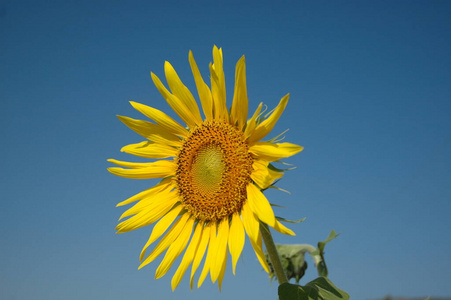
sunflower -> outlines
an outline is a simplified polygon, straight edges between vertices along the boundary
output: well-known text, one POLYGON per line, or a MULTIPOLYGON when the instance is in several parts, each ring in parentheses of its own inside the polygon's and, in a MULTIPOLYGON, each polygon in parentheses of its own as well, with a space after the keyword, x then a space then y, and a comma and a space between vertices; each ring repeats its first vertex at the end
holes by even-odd
POLYGON ((123 123, 146 139, 142 142, 125 146, 121 151, 144 158, 154 159, 154 161, 142 163, 108 160, 121 167, 112 167, 108 169, 113 174, 127 178, 142 179, 162 178, 158 184, 118 204, 120 206, 139 201, 123 213, 119 220, 125 219, 116 227, 118 234, 154 224, 152 232, 140 255, 141 268, 150 263, 166 251, 165 255, 156 271, 155 278, 163 277, 186 248, 186 250, 172 279, 172 290, 177 287, 188 267, 192 264, 190 282, 192 290, 194 275, 206 255, 198 283, 199 288, 209 272, 213 283, 217 281, 220 289, 224 275, 229 251, 232 259, 233 275, 247 235, 261 265, 269 273, 269 268, 263 252, 260 222, 265 223, 283 234, 295 234, 279 222, 262 190, 272 187, 274 182, 283 176, 283 170, 274 167, 272 163, 300 152, 304 148, 290 143, 280 143, 277 138, 267 141, 261 141, 273 128, 287 105, 289 95, 284 96, 275 109, 265 115, 260 104, 248 121, 248 103, 244 56, 237 62, 232 106, 229 113, 226 104, 226 93, 222 50, 214 46, 213 51, 213 63, 209 65, 211 76, 211 90, 202 78, 191 51, 189 53, 189 60, 205 118, 203 119, 195 99, 189 90, 182 82, 169 62, 165 62, 164 69, 169 91, 155 74, 151 73, 152 80, 166 101, 187 126, 182 125, 161 111, 132 101, 132 106, 154 122, 117 116, 123 123), (159 239, 157 245, 148 253, 149 246, 159 239))

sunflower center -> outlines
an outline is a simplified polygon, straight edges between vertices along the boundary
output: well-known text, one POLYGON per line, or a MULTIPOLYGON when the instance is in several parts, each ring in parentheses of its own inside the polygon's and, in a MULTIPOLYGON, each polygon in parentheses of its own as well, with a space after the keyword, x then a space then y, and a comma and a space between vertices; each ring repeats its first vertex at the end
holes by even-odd
POLYGON ((224 164, 224 160, 221 149, 218 145, 214 145, 208 144, 203 148, 199 149, 196 157, 194 158, 192 166, 193 176, 193 183, 201 190, 207 193, 212 193, 219 188, 222 180, 222 175, 225 168, 224 164))
POLYGON ((252 170, 252 158, 248 150, 248 146, 245 141, 243 133, 231 125, 221 121, 216 120, 205 122, 190 133, 189 137, 185 141, 178 154, 177 161, 176 181, 181 201, 187 210, 196 218, 206 221, 214 221, 222 219, 240 210, 247 197, 246 187, 251 181, 250 177, 252 170))

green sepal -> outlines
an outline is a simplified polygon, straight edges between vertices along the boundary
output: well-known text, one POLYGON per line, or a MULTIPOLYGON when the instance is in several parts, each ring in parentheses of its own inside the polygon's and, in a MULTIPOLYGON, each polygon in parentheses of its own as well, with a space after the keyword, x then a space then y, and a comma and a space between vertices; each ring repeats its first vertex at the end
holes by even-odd
POLYGON ((283 135, 288 131, 290 130, 288 129, 287 129, 275 137, 271 138, 268 142, 275 143, 277 143, 281 141, 286 137, 284 136, 283 135))
MULTIPOLYGON (((295 167, 287 168, 285 169, 281 169, 276 167, 272 164, 270 164, 272 163, 268 164, 268 168, 274 171, 281 173, 295 169, 297 168, 295 167)), ((291 165, 289 164, 284 164, 287 165, 291 165)))
POLYGON ((280 180, 281 179, 277 180, 269 186, 267 188, 260 190, 263 192, 269 188, 273 188, 287 193, 290 194, 291 194, 290 192, 281 188, 275 186, 280 180))
POLYGON ((268 117, 270 113, 268 113, 268 114, 264 116, 264 113, 267 111, 268 107, 267 105, 263 104, 264 108, 263 111, 261 111, 258 115, 256 119, 256 124, 257 126, 264 120, 268 117))
POLYGON ((271 203, 270 204, 271 207, 285 208, 287 207, 279 205, 271 203))
MULTIPOLYGON (((271 185, 267 188, 271 188, 276 189, 280 191, 284 192, 288 194, 292 194, 290 192, 281 188, 277 187, 273 185, 271 185)), ((275 183, 277 183, 276 181, 275 183)))
POLYGON ((288 220, 284 218, 280 217, 276 217, 278 216, 274 217, 279 221, 290 223, 298 223, 302 222, 306 220, 306 217, 303 218, 298 220, 288 220))

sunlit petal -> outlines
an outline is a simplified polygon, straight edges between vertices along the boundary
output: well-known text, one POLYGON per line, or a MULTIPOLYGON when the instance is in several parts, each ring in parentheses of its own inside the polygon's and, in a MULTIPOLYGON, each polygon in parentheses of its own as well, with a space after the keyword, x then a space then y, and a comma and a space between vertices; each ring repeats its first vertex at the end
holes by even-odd
POLYGON ((205 260, 203 269, 199 278, 197 287, 200 287, 211 269, 212 263, 215 257, 217 250, 216 225, 213 221, 210 230, 210 236, 208 246, 207 256, 205 260))
POLYGON ((153 82, 164 98, 171 107, 188 126, 189 128, 193 128, 197 125, 196 121, 197 121, 196 117, 193 114, 189 109, 189 107, 177 97, 169 92, 158 77, 155 74, 151 73, 151 75, 153 82))
POLYGON ((236 65, 235 86, 232 106, 231 109, 231 122, 233 125, 237 125, 240 130, 246 123, 248 111, 248 102, 246 81, 245 64, 245 59, 243 55, 236 65))
POLYGON ((191 273, 190 278, 190 288, 193 289, 193 279, 194 275, 198 268, 203 258, 210 240, 211 232, 213 229, 213 225, 216 226, 216 224, 210 223, 204 227, 202 235, 199 244, 198 248, 196 250, 193 261, 191 273))
POLYGON ((289 94, 288 94, 282 98, 278 105, 274 110, 270 116, 259 124, 255 129, 251 136, 250 136, 248 141, 251 144, 261 140, 263 138, 271 131, 280 117, 284 110, 288 102, 289 96, 289 94))
POLYGON ((172 184, 171 179, 167 178, 161 181, 158 184, 151 188, 137 194, 117 204, 118 207, 121 206, 129 204, 142 199, 146 197, 151 195, 156 194, 172 186, 172 184))
POLYGON ((143 179, 162 178, 174 175, 176 166, 173 161, 160 160, 155 162, 149 163, 147 167, 136 168, 132 169, 125 169, 121 168, 113 167, 108 168, 108 171, 115 175, 128 178, 137 179, 143 179))
POLYGON ((173 291, 179 284, 185 273, 187 269, 194 259, 194 255, 195 255, 198 248, 201 237, 203 233, 203 224, 199 222, 195 226, 195 230, 193 236, 189 245, 183 257, 181 262, 172 279, 171 285, 173 291))
POLYGON ((180 204, 174 208, 162 218, 158 222, 154 227, 150 236, 148 240, 142 250, 140 256, 140 262, 144 258, 147 248, 154 242, 163 235, 166 231, 172 224, 177 217, 179 215, 183 208, 180 204))
POLYGON ((198 124, 202 123, 202 118, 201 118, 198 106, 193 96, 189 90, 182 82, 178 76, 176 72, 172 66, 169 62, 165 62, 164 66, 166 78, 167 81, 172 93, 186 105, 192 114, 195 119, 195 122, 198 124))
POLYGON ((165 275, 172 265, 176 259, 183 251, 186 247, 190 238, 193 229, 194 219, 190 218, 185 225, 178 238, 171 244, 164 257, 162 261, 156 271, 155 276, 155 280, 165 275))
POLYGON ((258 187, 253 184, 249 184, 247 187, 248 199, 249 206, 250 208, 260 220, 266 223, 272 227, 274 227, 276 222, 275 216, 273 211, 268 201, 258 187))
POLYGON ((146 138, 152 141, 173 146, 180 146, 180 138, 170 132, 163 127, 153 123, 146 121, 133 119, 128 117, 122 116, 117 116, 122 122, 137 133, 146 138))
POLYGON ((211 77, 211 89, 214 107, 213 106, 214 116, 215 119, 220 119, 224 120, 228 123, 228 111, 226 105, 226 97, 225 80, 223 68, 223 62, 222 49, 218 49, 215 45, 213 51, 213 59, 214 63, 209 65, 211 77))
POLYGON ((141 104, 136 102, 130 101, 131 105, 137 110, 149 118, 154 121, 159 125, 175 135, 178 135, 183 137, 187 137, 189 133, 186 129, 177 122, 163 112, 157 109, 141 104))
POLYGON ((249 150, 250 152, 260 159, 265 160, 270 162, 278 160, 289 157, 298 153, 302 151, 303 147, 290 143, 280 143, 262 142, 258 142, 250 147, 249 150))
POLYGON ((247 234, 257 257, 264 270, 269 273, 269 267, 266 261, 265 256, 263 252, 262 242, 262 238, 259 230, 260 226, 259 222, 255 215, 252 211, 247 203, 242 207, 242 213, 243 223, 247 234))
POLYGON ((213 258, 210 269, 212 282, 215 282, 218 278, 221 272, 223 265, 224 260, 226 260, 227 252, 227 243, 229 235, 229 219, 223 219, 220 223, 218 227, 218 233, 216 239, 217 239, 216 243, 216 254, 213 258))
POLYGON ((229 247, 229 251, 232 257, 232 261, 233 273, 235 276, 236 265, 241 254, 245 243, 245 237, 244 226, 240 217, 239 212, 233 214, 231 223, 230 227, 230 231, 228 243, 229 247))
POLYGON ((192 52, 190 50, 189 55, 189 61, 192 71, 195 82, 198 92, 199 97, 202 104, 203 111, 207 121, 213 119, 213 102, 211 92, 207 84, 203 80, 197 65, 194 59, 192 52))
POLYGON ((265 189, 269 186, 276 180, 282 177, 283 173, 272 170, 268 167, 268 163, 267 161, 259 160, 255 160, 253 164, 253 168, 254 170, 251 175, 252 180, 258 185, 260 189, 265 189))
POLYGON ((247 139, 253 134, 255 129, 257 125, 256 121, 261 111, 263 104, 264 103, 260 103, 253 115, 247 122, 247 124, 244 133, 244 137, 247 139))
POLYGON ((151 262, 170 246, 174 241, 180 234, 184 228, 189 218, 189 214, 184 214, 175 222, 173 226, 169 231, 160 241, 149 255, 141 264, 139 267, 139 269, 143 267, 151 262))
POLYGON ((155 143, 150 141, 145 141, 140 143, 127 145, 122 148, 121 151, 130 154, 137 156, 142 157, 153 159, 159 159, 171 157, 175 157, 177 155, 178 149, 164 144, 155 143))

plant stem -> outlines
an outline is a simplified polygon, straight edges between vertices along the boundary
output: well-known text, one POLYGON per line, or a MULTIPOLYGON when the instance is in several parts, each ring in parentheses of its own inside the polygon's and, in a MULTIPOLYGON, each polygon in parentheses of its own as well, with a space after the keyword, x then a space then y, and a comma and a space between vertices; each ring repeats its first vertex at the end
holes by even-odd
POLYGON ((281 263, 280 258, 278 253, 273 239, 269 228, 267 224, 260 222, 260 229, 268 254, 269 258, 274 269, 274 271, 279 283, 279 285, 283 283, 288 282, 285 272, 281 263))

